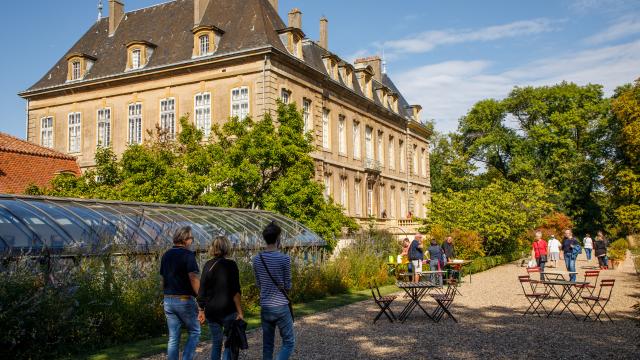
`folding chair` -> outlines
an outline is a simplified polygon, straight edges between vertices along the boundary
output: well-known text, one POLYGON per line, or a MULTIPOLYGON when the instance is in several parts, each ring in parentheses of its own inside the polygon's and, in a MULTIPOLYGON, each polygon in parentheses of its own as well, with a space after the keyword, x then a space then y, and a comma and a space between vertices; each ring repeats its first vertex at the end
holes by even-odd
POLYGON ((373 322, 375 324, 383 314, 387 317, 387 319, 391 322, 396 319, 395 315, 390 308, 391 303, 398 297, 395 295, 381 296, 378 286, 374 283, 369 283, 374 302, 377 304, 380 310, 373 322))
POLYGON ((447 291, 443 294, 431 294, 431 297, 437 302, 438 306, 434 311, 431 316, 435 322, 439 322, 445 314, 449 316, 453 321, 457 323, 457 319, 452 315, 449 309, 454 299, 457 292, 456 287, 458 282, 454 279, 450 279, 448 282, 447 291))
POLYGON ((586 282, 589 284, 577 285, 577 287, 583 291, 586 289, 586 291, 588 291, 590 296, 592 296, 595 290, 597 281, 600 271, 598 270, 590 270, 585 272, 584 278, 584 282, 586 282))
POLYGON ((535 313, 539 317, 542 315, 537 311, 541 307, 543 311, 544 309, 545 315, 548 313, 542 302, 549 296, 549 291, 545 289, 545 292, 536 292, 533 285, 530 283, 534 281, 527 275, 523 275, 518 277, 519 281, 521 284, 525 298, 529 301, 530 305, 524 313, 523 316, 524 316, 530 313, 533 314, 535 313), (525 283, 528 283, 531 290, 529 294, 526 289, 525 283))
POLYGON ((599 321, 603 323, 600 317, 603 312, 611 322, 612 320, 609 315, 605 310, 606 306, 610 300, 613 288, 615 281, 614 279, 605 279, 600 281, 600 287, 597 296, 591 295, 582 297, 587 303, 590 307, 588 312, 583 321, 590 319, 594 321, 599 321), (596 312, 596 305, 600 307, 600 311, 596 312), (592 312, 595 316, 595 318, 591 318, 592 312))
POLYGON ((537 287, 540 283, 541 282, 537 279, 531 279, 531 274, 535 274, 540 275, 541 271, 540 267, 528 267, 527 270, 528 275, 531 281, 529 282, 532 292, 536 292, 537 288, 537 287))

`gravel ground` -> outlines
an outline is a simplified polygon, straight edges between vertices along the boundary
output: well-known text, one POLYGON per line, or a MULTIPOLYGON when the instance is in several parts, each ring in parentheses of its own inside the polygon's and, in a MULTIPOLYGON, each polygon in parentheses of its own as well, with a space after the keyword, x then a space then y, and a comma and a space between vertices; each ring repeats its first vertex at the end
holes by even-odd
MULTIPOLYGON (((373 326, 372 321, 377 312, 377 306, 370 300, 299 319, 295 324, 297 338, 294 359, 375 359, 421 358, 438 359, 519 359, 530 358, 591 359, 602 358, 625 359, 640 359, 640 326, 631 319, 633 315, 631 306, 640 300, 640 283, 629 257, 618 270, 604 271, 599 278, 616 278, 612 301, 606 307, 615 321, 603 324, 579 321, 568 315, 548 319, 521 315, 528 305, 515 275, 526 273, 518 264, 507 264, 473 276, 471 284, 467 278, 460 288, 463 296, 457 296, 451 308, 459 323, 446 319, 437 324, 430 321, 417 309, 404 324, 390 323, 383 318, 373 326)), ((250 349, 241 354, 241 359, 261 359, 261 331, 257 330, 248 334, 250 349)), ((595 261, 588 263, 582 255, 577 264, 580 280, 584 271, 596 265, 595 261)), ((209 359, 210 344, 206 342, 199 345, 197 360, 209 359)), ((400 298, 391 305, 397 316, 407 300, 400 298)), ((433 299, 425 297, 423 306, 429 311, 436 307, 433 299)), ((546 300, 545 306, 554 305, 554 300, 546 300)), ((165 359, 164 354, 149 359, 165 359)), ((560 260, 559 268, 565 264, 560 260)))

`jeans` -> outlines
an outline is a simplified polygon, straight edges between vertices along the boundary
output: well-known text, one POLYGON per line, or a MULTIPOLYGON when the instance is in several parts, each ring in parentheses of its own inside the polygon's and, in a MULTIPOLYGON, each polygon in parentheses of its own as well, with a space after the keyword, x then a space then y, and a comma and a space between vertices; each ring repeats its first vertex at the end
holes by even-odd
MULTIPOLYGON (((209 322, 209 325, 212 341, 211 360, 220 360, 222 354, 224 359, 225 360, 231 360, 231 354, 230 349, 225 347, 223 355, 222 353, 223 335, 223 326, 215 322, 209 322)), ((223 324, 227 321, 233 320, 237 317, 237 313, 235 312, 228 315, 222 320, 223 324)))
MULTIPOLYGON (((576 259, 572 258, 571 254, 564 253, 564 258, 567 271, 571 272, 575 272, 576 266, 575 268, 576 263, 576 259)), ((576 281, 576 274, 571 274, 570 277, 570 281, 576 281)))
POLYGON ((261 318, 263 334, 263 360, 273 360, 275 333, 275 329, 277 325, 282 341, 282 347, 276 358, 278 360, 284 360, 289 359, 294 349, 295 342, 295 338, 293 322, 288 305, 274 307, 261 307, 261 318))
POLYGON ((199 340, 201 330, 199 322, 197 318, 198 312, 198 308, 194 298, 184 299, 169 297, 164 297, 164 310, 167 321, 169 333, 168 347, 167 351, 169 360, 178 360, 179 356, 179 348, 181 328, 183 325, 188 332, 188 339, 184 347, 182 360, 192 360, 195 354, 195 350, 199 340))
MULTIPOLYGON (((442 275, 440 274, 432 274, 431 277, 431 282, 439 286, 442 286, 442 275)), ((433 271, 438 271, 438 260, 430 260, 430 270, 433 271)))
POLYGON ((593 250, 589 248, 585 248, 585 251, 588 262, 589 261, 591 260, 592 251, 593 250))
POLYGON ((540 280, 542 281, 546 280, 544 278, 544 270, 546 262, 543 262, 539 260, 542 258, 538 257, 540 258, 536 258, 536 263, 537 261, 538 266, 540 269, 540 280))

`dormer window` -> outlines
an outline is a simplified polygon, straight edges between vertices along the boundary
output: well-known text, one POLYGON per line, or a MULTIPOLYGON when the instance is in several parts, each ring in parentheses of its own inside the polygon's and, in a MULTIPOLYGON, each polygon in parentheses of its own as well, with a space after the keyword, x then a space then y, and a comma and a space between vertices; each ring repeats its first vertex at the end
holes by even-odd
POLYGON ((132 41, 126 45, 127 47, 127 65, 126 70, 135 70, 144 68, 148 64, 151 57, 156 46, 153 44, 146 41, 132 41))
POLYGON ((372 85, 373 70, 371 66, 366 66, 362 67, 358 67, 356 71, 358 82, 364 95, 371 100, 373 97, 373 83, 372 85))
POLYGON ((339 76, 338 69, 339 58, 336 56, 332 54, 328 54, 323 56, 323 59, 327 73, 329 74, 330 78, 337 81, 339 76))
POLYGON ((211 55, 216 51, 221 37, 224 32, 218 28, 214 26, 209 26, 201 25, 192 29, 194 37, 193 57, 199 57, 211 55))
POLYGON ((87 73, 91 68, 96 59, 89 55, 81 53, 72 53, 67 56, 68 66, 68 70, 67 81, 74 81, 81 80, 85 77, 87 73))
POLYGON ((302 42, 306 35, 298 28, 289 27, 279 31, 281 41, 292 55, 299 59, 303 59, 302 42))
POLYGON ((351 89, 353 89, 353 69, 351 65, 347 63, 343 63, 339 65, 339 70, 341 78, 342 76, 342 81, 351 89))

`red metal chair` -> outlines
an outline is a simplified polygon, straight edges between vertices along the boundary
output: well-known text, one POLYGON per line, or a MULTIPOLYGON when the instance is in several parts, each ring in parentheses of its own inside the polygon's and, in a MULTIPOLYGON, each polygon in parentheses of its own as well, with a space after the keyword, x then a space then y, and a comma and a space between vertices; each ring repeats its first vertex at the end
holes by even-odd
POLYGON ((544 312, 546 316, 547 311, 542 303, 549 295, 549 291, 547 290, 544 292, 535 292, 534 285, 530 284, 535 280, 530 279, 529 275, 518 276, 519 281, 523 290, 523 293, 526 299, 529 301, 530 305, 526 310, 522 316, 529 314, 529 313, 534 314, 534 313, 540 317, 542 315, 537 311, 540 307, 544 312), (531 292, 527 292, 526 285, 524 284, 529 284, 529 288, 531 289, 531 292))
POLYGON ((439 322, 445 314, 449 316, 453 321, 457 323, 457 319, 452 315, 449 309, 454 299, 457 292, 457 281, 454 279, 449 279, 447 289, 445 293, 441 294, 431 294, 430 296, 437 302, 438 306, 434 311, 431 316, 435 322, 439 322))
POLYGON ((375 283, 369 283, 374 302, 379 306, 380 310, 375 318, 373 322, 375 324, 383 314, 384 314, 391 323, 393 320, 397 320, 394 314, 390 308, 391 303, 398 297, 396 295, 382 296, 378 287, 375 283))
POLYGON ((594 321, 600 321, 602 324, 601 315, 603 312, 611 322, 612 320, 609 315, 605 310, 606 306, 610 300, 615 281, 614 279, 605 279, 600 281, 600 287, 597 296, 591 295, 582 297, 587 303, 590 307, 588 312, 583 321, 590 319, 594 321), (599 306, 600 310, 596 313, 595 306, 599 306), (596 317, 594 318, 590 317, 592 313, 596 317))
POLYGON ((540 275, 541 271, 540 267, 528 267, 527 270, 528 275, 530 279, 530 284, 532 292, 536 292, 537 288, 537 287, 540 283, 541 282, 537 279, 533 279, 531 278, 531 274, 536 274, 540 275))
POLYGON ((583 291, 586 289, 587 292, 588 290, 590 297, 594 292, 596 288, 597 280, 599 276, 600 272, 599 270, 589 270, 585 272, 584 278, 584 282, 588 282, 588 284, 580 285, 576 286, 583 291))

